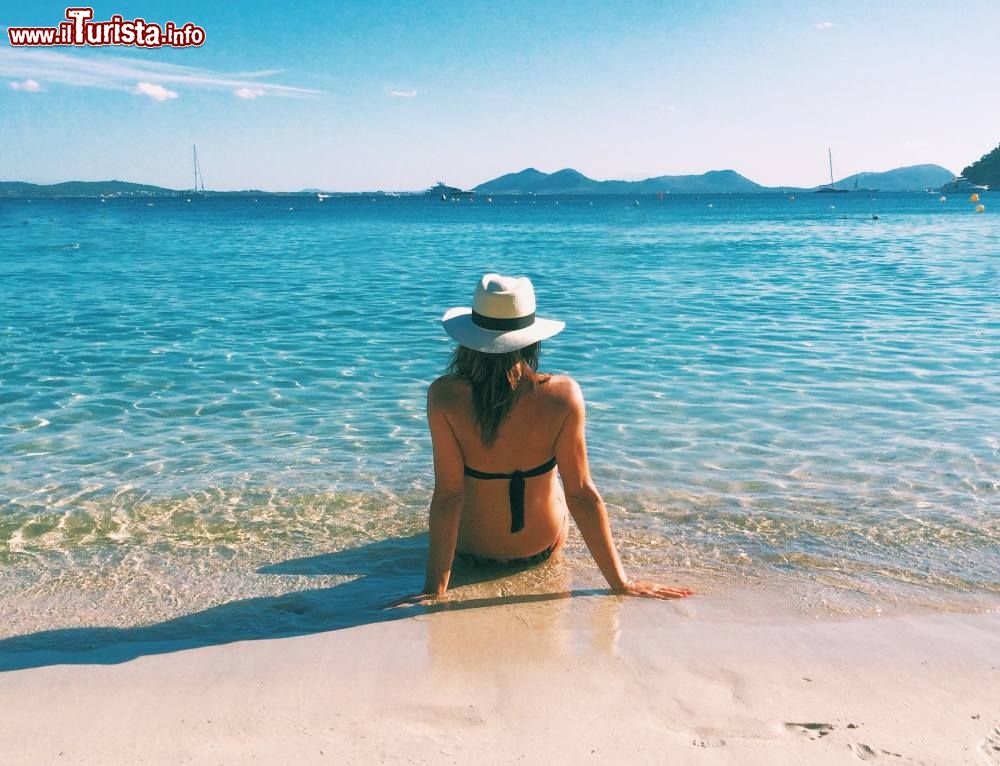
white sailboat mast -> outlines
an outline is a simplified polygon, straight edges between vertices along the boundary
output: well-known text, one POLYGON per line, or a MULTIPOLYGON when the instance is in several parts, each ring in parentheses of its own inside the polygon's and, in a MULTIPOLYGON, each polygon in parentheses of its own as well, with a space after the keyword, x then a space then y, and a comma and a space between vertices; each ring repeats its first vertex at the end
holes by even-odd
POLYGON ((199 190, 199 179, 200 181, 200 191, 204 192, 204 181, 198 160, 196 145, 193 145, 193 161, 194 183, 193 191, 198 192, 199 190))

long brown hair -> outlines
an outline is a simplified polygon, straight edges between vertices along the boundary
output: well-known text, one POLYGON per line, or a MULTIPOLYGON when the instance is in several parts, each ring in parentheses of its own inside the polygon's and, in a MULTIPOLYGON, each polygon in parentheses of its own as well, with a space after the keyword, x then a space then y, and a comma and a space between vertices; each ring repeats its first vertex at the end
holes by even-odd
POLYGON ((460 345, 455 349, 447 372, 467 379, 472 385, 474 410, 483 443, 488 446, 495 441, 500 424, 509 413, 523 392, 531 391, 548 380, 550 376, 537 373, 541 347, 540 341, 510 353, 492 354, 477 351, 460 345))

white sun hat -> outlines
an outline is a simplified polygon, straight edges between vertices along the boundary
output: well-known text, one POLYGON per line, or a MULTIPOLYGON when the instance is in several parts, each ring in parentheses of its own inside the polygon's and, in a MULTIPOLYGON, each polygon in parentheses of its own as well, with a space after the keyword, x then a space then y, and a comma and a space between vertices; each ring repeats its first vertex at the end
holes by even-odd
POLYGON ((535 317, 536 303, 533 285, 528 277, 507 277, 491 273, 483 276, 475 291, 472 307, 455 307, 446 312, 441 321, 447 333, 461 345, 484 353, 499 354, 515 351, 556 335, 565 327, 565 322, 535 317))

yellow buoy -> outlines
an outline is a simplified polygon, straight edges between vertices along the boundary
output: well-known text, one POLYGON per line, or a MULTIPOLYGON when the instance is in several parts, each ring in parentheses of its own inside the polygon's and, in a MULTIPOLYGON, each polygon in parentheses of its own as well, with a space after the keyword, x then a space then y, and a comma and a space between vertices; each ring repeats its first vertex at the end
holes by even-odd
POLYGON ((970 201, 973 202, 979 202, 980 198, 978 193, 972 193, 970 196, 970 201))
POLYGON ((984 213, 986 207, 982 204, 978 204, 975 209, 976 214, 977 213, 984 213))

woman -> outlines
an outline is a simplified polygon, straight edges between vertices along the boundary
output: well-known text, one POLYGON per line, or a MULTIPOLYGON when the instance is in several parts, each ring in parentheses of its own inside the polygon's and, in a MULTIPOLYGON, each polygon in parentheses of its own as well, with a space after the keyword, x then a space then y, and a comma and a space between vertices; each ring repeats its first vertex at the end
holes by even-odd
POLYGON ((428 393, 428 419, 433 442, 435 486, 429 512, 430 542, 425 584, 422 593, 402 600, 398 604, 426 603, 446 593, 454 558, 486 565, 530 565, 546 560, 565 543, 570 513, 600 570, 615 593, 662 598, 682 598, 692 591, 627 578, 615 549, 604 503, 590 476, 585 442, 584 401, 578 385, 569 377, 537 373, 540 342, 561 332, 565 323, 535 317, 535 295, 530 279, 486 274, 476 289, 472 308, 451 308, 442 319, 446 332, 459 343, 448 374, 431 383, 428 393))

